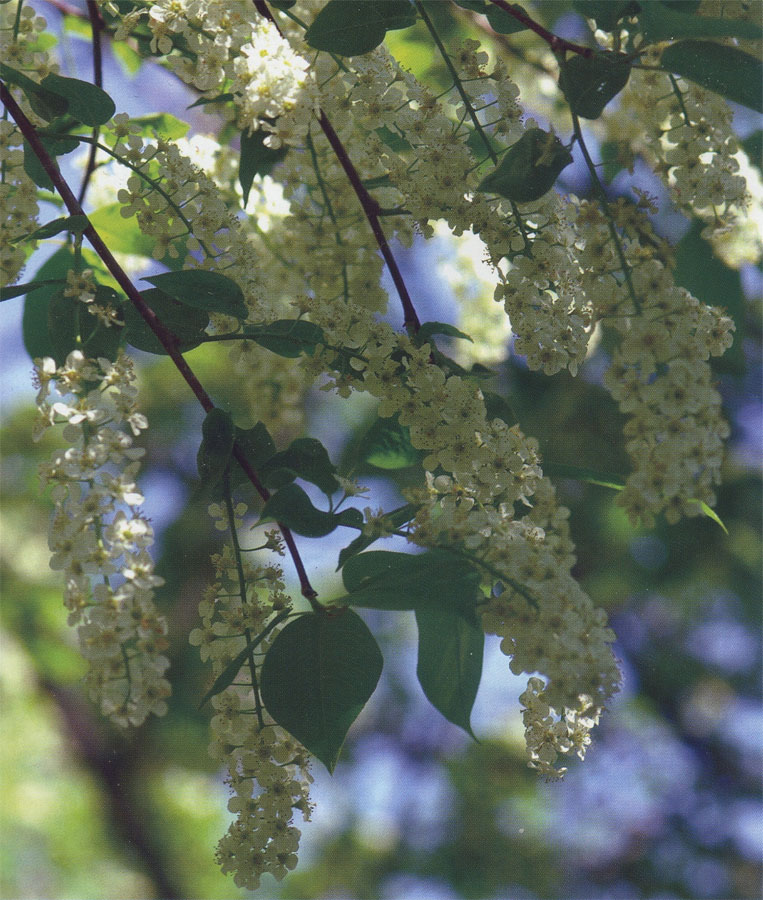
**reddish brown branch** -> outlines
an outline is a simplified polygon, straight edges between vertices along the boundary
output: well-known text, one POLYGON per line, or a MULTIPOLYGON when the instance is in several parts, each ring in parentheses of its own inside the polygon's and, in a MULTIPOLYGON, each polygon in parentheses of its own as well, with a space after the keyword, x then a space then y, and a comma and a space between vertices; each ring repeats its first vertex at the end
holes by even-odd
POLYGON ((523 11, 511 5, 505 0, 489 0, 495 5, 536 33, 547 42, 554 53, 559 53, 567 51, 576 53, 587 58, 593 56, 593 49, 570 42, 553 34, 532 19, 523 11))
MULTIPOLYGON (((103 88, 103 75, 101 35, 104 25, 100 11, 95 0, 87 0, 88 15, 91 24, 93 55, 93 82, 99 88, 103 88)), ((78 201, 81 205, 84 200, 90 180, 94 171, 97 152, 96 144, 99 134, 99 127, 95 125, 92 135, 93 139, 88 156, 85 171, 78 196, 78 201)))
MULTIPOLYGON (((178 339, 161 321, 147 304, 93 226, 89 223, 83 233, 105 265, 159 341, 207 413, 214 408, 213 402, 178 348, 178 339)), ((48 153, 32 124, 18 105, 4 83, 0 81, 0 100, 11 115, 61 197, 70 215, 87 216, 62 175, 55 161, 48 153)), ((278 523, 290 552, 300 581, 301 593, 312 602, 317 594, 310 584, 290 530, 278 523)), ((249 463, 240 447, 234 444, 234 457, 264 501, 271 495, 249 463)))

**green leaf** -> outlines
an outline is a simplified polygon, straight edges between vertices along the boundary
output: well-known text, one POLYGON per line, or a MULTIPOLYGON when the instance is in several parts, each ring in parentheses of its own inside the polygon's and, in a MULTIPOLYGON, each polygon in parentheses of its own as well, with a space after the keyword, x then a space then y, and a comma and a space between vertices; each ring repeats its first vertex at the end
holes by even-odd
POLYGON ((317 325, 304 319, 293 320, 286 319, 275 321, 266 325, 245 325, 242 333, 270 351, 280 356, 288 358, 295 358, 302 354, 312 355, 315 351, 316 346, 325 342, 323 330, 317 325))
POLYGON ((638 17, 644 37, 648 42, 658 42, 683 38, 716 37, 737 37, 754 40, 763 38, 763 29, 754 22, 738 18, 701 16, 682 11, 657 0, 640 0, 641 11, 638 17))
POLYGON ((269 173, 275 164, 283 159, 288 151, 288 147, 284 146, 272 150, 263 143, 269 132, 262 130, 256 130, 250 134, 246 132, 242 132, 240 142, 239 179, 243 193, 243 206, 247 204, 250 191, 255 175, 264 175, 269 173))
POLYGON ((64 77, 54 73, 49 73, 40 83, 41 87, 65 99, 68 104, 67 112, 79 121, 88 126, 95 126, 105 124, 114 115, 116 108, 113 100, 103 89, 89 82, 77 79, 64 77))
POLYGON ((728 315, 732 317, 736 326, 732 345, 722 357, 713 359, 712 364, 714 371, 730 373, 740 378, 745 375, 747 364, 743 347, 747 333, 746 303, 739 271, 728 267, 716 256, 711 244, 701 236, 706 224, 696 219, 675 249, 675 263, 674 276, 676 284, 687 289, 697 299, 712 306, 721 304, 728 315))
POLYGON ((235 95, 230 92, 225 92, 213 97, 200 97, 193 103, 188 105, 185 109, 190 109, 202 106, 233 101, 235 95))
POLYGON ((506 398, 494 392, 482 389, 486 410, 486 417, 489 422, 495 418, 500 419, 510 426, 518 423, 519 419, 506 398))
POLYGON ((112 52, 119 62, 125 74, 131 76, 137 73, 143 61, 141 56, 125 41, 112 41, 110 47, 112 52))
POLYGON ((517 202, 527 202, 539 199, 551 189, 561 171, 574 160, 570 153, 553 133, 546 132, 538 128, 531 128, 507 150, 497 167, 481 181, 477 188, 478 191, 497 194, 517 202))
POLYGON ((735 48, 706 41, 688 40, 671 45, 665 49, 660 60, 662 68, 686 78, 733 101, 763 112, 763 82, 761 78, 761 64, 758 59, 735 48))
POLYGON ((65 282, 67 273, 75 264, 74 254, 68 245, 57 250, 40 268, 36 273, 35 280, 45 284, 27 296, 24 305, 22 328, 24 344, 31 358, 54 357, 54 348, 48 332, 48 309, 53 296, 65 282))
POLYGON ((86 216, 82 215, 75 215, 56 219, 44 224, 34 231, 19 238, 15 238, 13 242, 21 240, 42 240, 56 235, 64 231, 80 234, 88 227, 88 220, 86 216))
POLYGON ((630 0, 623 2, 615 2, 615 0, 573 0, 573 8, 586 18, 595 19, 597 28, 606 31, 614 31, 618 21, 627 15, 632 14, 639 11, 639 4, 630 0))
POLYGON ((303 489, 296 484, 290 483, 283 486, 265 502, 258 525, 271 520, 286 526, 298 534, 310 537, 321 537, 327 535, 342 524, 341 515, 317 509, 303 489))
MULTIPOLYGON (((387 146, 395 152, 399 153, 411 150, 412 148, 409 142, 402 136, 396 132, 391 130, 386 125, 375 129, 375 132, 383 142, 387 146)), ((368 181, 364 183, 369 187, 368 181)))
POLYGON ((415 612, 419 635, 417 673, 418 679, 427 698, 449 721, 461 727, 474 738, 470 723, 470 716, 480 683, 482 673, 484 642, 484 633, 475 616, 472 622, 450 610, 420 607, 415 612))
POLYGON ((340 488, 336 476, 336 468, 332 463, 324 446, 319 440, 312 438, 297 438, 285 450, 274 454, 262 468, 261 477, 268 487, 280 486, 287 481, 300 477, 319 487, 328 497, 340 488))
POLYGON ((231 415, 219 408, 213 408, 207 414, 202 424, 202 438, 197 455, 197 467, 200 478, 204 487, 210 489, 216 486, 221 480, 229 466, 234 442, 234 427, 231 415))
POLYGON ((45 286, 53 284, 60 285, 66 283, 61 279, 49 279, 45 280, 37 281, 13 285, 0 289, 0 302, 31 293, 45 286))
POLYGON ((235 440, 237 445, 242 451, 252 467, 257 471, 270 459, 275 452, 275 444, 266 427, 261 421, 254 426, 248 429, 235 428, 235 440))
POLYGON ((728 530, 723 522, 716 512, 706 503, 690 497, 690 502, 698 503, 704 515, 717 523, 727 535, 729 534, 728 530))
POLYGON ((53 182, 29 143, 25 139, 23 142, 23 167, 26 174, 38 187, 52 191, 56 189, 53 182))
POLYGON ((207 312, 216 312, 242 319, 247 318, 248 310, 241 289, 236 282, 218 272, 201 269, 186 269, 147 277, 141 279, 154 285, 168 295, 187 306, 207 312))
POLYGON ((122 203, 113 203, 95 210, 89 217, 90 222, 112 252, 121 253, 151 258, 155 244, 154 238, 141 233, 137 221, 134 217, 125 218, 121 215, 122 203))
POLYGON ((487 4, 486 0, 452 0, 456 5, 462 8, 482 14, 486 13, 486 8, 487 4))
POLYGON ((403 29, 415 24, 416 14, 410 0, 331 0, 320 11, 304 35, 304 39, 311 47, 345 56, 361 55, 369 52, 382 43, 387 30, 403 29))
POLYGON ((292 620, 277 636, 267 653, 262 667, 260 683, 263 702, 273 719, 299 741, 333 773, 348 730, 374 691, 383 667, 383 658, 374 637, 360 617, 347 608, 335 615, 309 613, 292 620))
MULTIPOLYGON (((487 9, 486 14, 489 23, 491 27, 496 33, 505 34, 510 34, 519 32, 526 30, 527 26, 517 19, 501 8, 490 4, 487 9)), ((511 8, 515 9, 521 13, 527 15, 526 11, 518 4, 509 4, 511 8)))
POLYGON ((753 165, 757 166, 759 170, 763 169, 763 130, 757 129, 740 142, 744 151, 747 155, 753 165))
POLYGON ((386 418, 378 417, 358 443, 357 453, 359 459, 381 469, 390 470, 402 469, 420 463, 423 453, 411 445, 408 427, 399 424, 397 416, 386 418))
POLYGON ((601 53, 588 58, 576 54, 567 60, 560 70, 559 85, 573 113, 588 119, 597 119, 609 101, 615 97, 627 84, 631 68, 630 62, 623 54, 611 53, 601 53))
POLYGON ((7 82, 19 87, 24 93, 34 112, 46 121, 50 121, 66 112, 68 108, 68 102, 58 94, 44 88, 23 73, 0 62, 0 77, 7 82))
MULTIPOLYGON (((337 571, 351 558, 359 554, 383 535, 373 535, 361 534, 339 552, 337 571)), ((382 521, 391 528, 397 529, 412 519, 416 513, 417 507, 413 504, 406 504, 394 510, 381 517, 382 521)))
MULTIPOLYGON (((96 317, 80 309, 80 335, 83 353, 90 358, 104 357, 112 361, 116 360, 124 334, 124 326, 113 324, 107 326, 96 317)), ((124 309, 124 305, 115 291, 108 286, 99 284, 96 288, 94 303, 124 309)))
POLYGON ((269 0, 271 6, 277 9, 282 10, 287 10, 291 8, 296 4, 297 0, 269 0))
POLYGON ((385 551, 369 551, 348 559, 342 569, 343 582, 348 593, 338 601, 347 605, 389 610, 408 610, 431 606, 438 609, 448 609, 468 617, 473 615, 474 603, 479 591, 479 574, 471 563, 459 556, 443 549, 434 549, 418 555, 385 551))
POLYGON ((155 134, 170 140, 176 140, 184 136, 190 130, 190 125, 171 114, 163 112, 144 115, 130 119, 130 125, 140 125, 142 135, 151 137, 155 134))
POLYGON ((419 347, 430 339, 434 334, 442 334, 451 337, 463 339, 473 342, 471 337, 454 326, 447 323, 432 321, 422 323, 419 329, 416 333, 416 342, 419 347))
POLYGON ((593 469, 558 463, 545 462, 543 468, 544 473, 552 477, 556 477, 582 481, 620 491, 625 487, 625 477, 620 475, 599 472, 593 469))
POLYGON ((79 333, 79 313, 81 305, 76 298, 64 296, 64 289, 60 288, 53 293, 49 301, 47 327, 55 361, 58 367, 65 362, 67 355, 77 348, 79 333))
MULTIPOLYGON (((153 288, 141 292, 141 296, 156 314, 162 323, 178 338, 180 351, 184 352, 198 346, 206 335, 204 330, 209 323, 209 316, 202 310, 196 310, 181 303, 157 288, 153 288)), ((167 352, 153 332, 131 303, 125 305, 126 341, 133 346, 150 353, 163 354, 167 352)))

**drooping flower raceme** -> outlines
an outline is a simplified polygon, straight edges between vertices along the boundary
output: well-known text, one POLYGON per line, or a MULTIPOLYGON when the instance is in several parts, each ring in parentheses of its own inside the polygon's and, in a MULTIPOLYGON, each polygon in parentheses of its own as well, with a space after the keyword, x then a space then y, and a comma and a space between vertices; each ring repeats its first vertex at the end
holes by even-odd
POLYGON ((43 485, 51 485, 55 505, 49 526, 50 567, 64 573, 64 603, 69 610, 69 623, 77 626, 81 652, 91 665, 86 680, 91 695, 105 716, 121 726, 141 724, 149 714, 164 715, 171 687, 164 676, 170 662, 162 653, 167 647, 167 621, 156 612, 153 594, 164 581, 156 575, 149 549, 153 541, 153 528, 140 509, 144 499, 134 482, 143 450, 133 446, 133 438, 148 426, 146 419, 137 409, 132 360, 122 353, 113 363, 104 357, 93 361, 75 349, 60 367, 49 357, 36 360, 38 422, 37 437, 53 425, 62 424, 67 449, 55 451, 50 461, 39 466, 43 485))

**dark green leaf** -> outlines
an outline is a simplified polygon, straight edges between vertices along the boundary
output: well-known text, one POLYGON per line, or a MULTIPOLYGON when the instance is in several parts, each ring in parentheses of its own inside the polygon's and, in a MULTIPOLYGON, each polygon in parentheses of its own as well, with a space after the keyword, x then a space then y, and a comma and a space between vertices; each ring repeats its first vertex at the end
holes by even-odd
POLYGON ((467 340, 472 342, 472 338, 467 334, 461 331, 454 326, 446 323, 431 321, 422 324, 416 334, 416 341, 419 346, 428 341, 433 335, 440 334, 448 336, 467 340))
POLYGON ((0 62, 0 76, 6 81, 19 87, 25 94, 34 112, 46 121, 50 121, 66 112, 68 108, 68 101, 56 93, 46 89, 22 73, 0 62))
POLYGON ((23 146, 23 167, 26 174, 38 187, 52 191, 55 189, 53 182, 29 143, 24 139, 23 146))
POLYGON ((623 145, 619 141, 612 140, 610 141, 605 141, 601 144, 600 153, 602 161, 602 172, 605 182, 611 183, 617 175, 624 167, 621 157, 621 149, 623 145))
POLYGON ((500 395, 494 392, 488 391, 483 389, 482 392, 486 409, 486 417, 488 421, 498 418, 505 422, 510 426, 516 424, 519 420, 508 401, 500 395))
POLYGON ((26 283, 13 285, 0 289, 0 301, 2 301, 29 294, 45 286, 54 285, 60 285, 66 282, 61 279, 47 279, 45 280, 37 280, 26 283))
POLYGON ((683 38, 718 37, 737 37, 754 40, 763 37, 763 30, 758 23, 738 18, 701 16, 681 11, 656 0, 640 0, 641 11, 638 17, 644 37, 648 42, 658 42, 683 38))
POLYGON ((751 163, 760 169, 763 168, 763 130, 759 129, 741 141, 742 148, 749 158, 751 163))
POLYGON ((560 69, 559 85, 573 113, 588 119, 597 119, 609 101, 615 97, 627 84, 630 73, 631 65, 627 58, 621 54, 611 53, 601 53, 588 58, 576 54, 568 59, 560 69))
POLYGON ((323 343, 325 339, 322 329, 318 325, 303 319, 295 320, 285 319, 275 321, 266 325, 249 325, 245 326, 242 333, 270 351, 280 356, 288 358, 295 358, 304 353, 310 355, 314 352, 317 345, 323 343))
POLYGON ((202 425, 202 439, 197 455, 197 467, 200 478, 205 488, 210 489, 219 483, 229 466, 234 443, 234 427, 231 415, 219 408, 213 408, 207 414, 202 425))
POLYGON ((44 286, 27 296, 24 305, 22 325, 24 344, 31 358, 54 357, 54 349, 48 333, 48 311, 51 299, 65 281, 68 271, 75 266, 74 254, 69 246, 64 246, 55 252, 40 268, 36 274, 36 280, 46 282, 44 286))
POLYGON ((506 152, 498 165, 477 187, 478 191, 497 194, 517 202, 527 202, 539 199, 551 189, 561 171, 574 160, 572 156, 555 135, 536 128, 531 128, 516 142, 506 152))
POLYGON ((296 4, 297 0, 269 0, 271 6, 277 9, 282 10, 287 10, 291 8, 296 4))
MULTIPOLYGON (((338 559, 337 569, 341 568, 349 559, 359 554, 383 535, 373 535, 361 534, 346 547, 341 550, 338 559)), ((412 504, 406 504, 380 517, 391 529, 397 529, 412 519, 416 512, 417 507, 412 504)))
POLYGON ((406 28, 415 24, 416 18, 415 12, 409 0, 331 0, 320 11, 304 35, 304 39, 311 47, 345 56, 361 55, 369 52, 382 43, 387 30, 406 28))
POLYGON ((236 282, 218 272, 201 269, 185 269, 147 277, 141 279, 151 283, 168 295, 187 306, 207 312, 218 312, 244 320, 248 314, 248 309, 245 303, 243 293, 236 282))
MULTIPOLYGON (((387 146, 395 152, 404 152, 412 149, 410 144, 406 139, 396 132, 391 130, 386 126, 382 126, 376 129, 376 133, 386 146, 387 146)), ((365 186, 369 187, 368 181, 365 186)))
POLYGON ((77 348, 79 332, 79 311, 81 304, 76 298, 64 296, 64 289, 60 288, 51 296, 48 308, 48 332, 53 351, 53 357, 59 367, 64 363, 68 354, 77 348))
POLYGON ((251 133, 242 132, 240 142, 239 179, 243 193, 243 203, 245 207, 255 175, 262 175, 269 174, 275 164, 283 159, 288 151, 288 147, 284 146, 274 149, 266 146, 263 141, 269 133, 263 130, 258 130, 251 133))
POLYGON ((41 82, 41 87, 65 99, 68 103, 67 112, 79 121, 88 126, 95 126, 104 124, 111 119, 116 110, 114 102, 108 94, 98 86, 86 81, 64 77, 54 73, 49 73, 41 82))
POLYGON ((454 0, 455 4, 460 7, 472 11, 483 14, 485 13, 487 4, 486 0, 454 0))
MULTIPOLYGON (((115 324, 107 326, 95 316, 89 314, 85 308, 84 313, 80 309, 80 336, 82 343, 82 351, 89 358, 96 358, 103 357, 112 361, 116 360, 124 332, 124 326, 115 324)), ((112 288, 98 284, 93 303, 123 310, 124 306, 116 292, 112 288)))
POLYGON ((758 59, 735 48, 706 41, 688 40, 668 46, 662 54, 661 65, 666 70, 682 76, 733 101, 763 112, 763 81, 761 77, 761 64, 758 59))
POLYGON ((742 377, 746 371, 746 361, 743 347, 747 333, 746 314, 746 303, 739 271, 729 268, 715 255, 712 245, 702 237, 704 223, 695 221, 675 249, 675 266, 674 275, 676 284, 687 289, 696 299, 713 306, 722 306, 736 325, 732 345, 722 357, 713 359, 712 363, 714 371, 727 372, 742 377))
POLYGON ((639 7, 637 3, 632 0, 625 2, 616 2, 616 0, 573 0, 573 8, 587 18, 594 19, 598 28, 604 31, 614 31, 618 21, 625 16, 638 12, 639 7))
POLYGON ((306 492, 296 484, 290 483, 283 486, 265 502, 259 522, 275 521, 286 526, 298 534, 310 537, 321 537, 327 535, 342 523, 336 514, 320 510, 314 507, 306 492))
POLYGON ((348 559, 342 569, 343 582, 348 593, 339 601, 348 605, 390 610, 408 610, 428 606, 451 610, 467 617, 473 615, 474 605, 479 589, 479 573, 468 561, 445 550, 435 549, 416 555, 384 551, 369 551, 348 559))
POLYGON ((226 92, 213 97, 199 97, 194 103, 190 104, 185 108, 189 109, 219 103, 229 102, 234 100, 234 93, 226 92))
MULTIPOLYGON (((280 470, 288 470, 292 475, 285 480, 292 480, 296 477, 300 477, 313 484, 329 496, 339 489, 339 483, 335 476, 336 468, 330 461, 327 451, 319 440, 312 438, 298 438, 293 441, 288 448, 273 455, 260 472, 266 486, 277 486, 269 478, 269 473, 276 473, 280 470)), ((278 486, 284 483, 283 476, 278 476, 278 486)))
POLYGON ((263 702, 273 719, 299 741, 333 773, 348 730, 374 691, 383 667, 383 658, 374 637, 360 617, 351 610, 345 609, 334 615, 309 613, 292 620, 276 637, 266 656, 262 667, 260 683, 263 702))
POLYGON ((44 224, 34 231, 14 240, 40 240, 54 236, 64 231, 81 234, 88 225, 88 221, 87 216, 75 215, 56 219, 44 224))
POLYGON ((418 607, 415 612, 419 635, 417 676, 427 698, 449 721, 461 727, 472 736, 470 717, 482 675, 484 632, 476 619, 469 621, 455 612, 431 607, 418 607))
POLYGON ((357 451, 359 459, 381 469, 392 470, 404 468, 418 464, 422 458, 422 453, 411 445, 408 427, 400 425, 396 416, 395 416, 387 418, 378 417, 359 442, 357 451))
MULTIPOLYGON (((157 288, 153 288, 141 292, 141 296, 153 310, 161 321, 179 340, 179 349, 184 352, 193 348, 203 341, 205 334, 204 330, 209 323, 209 316, 202 310, 197 310, 184 305, 157 288)), ((126 335, 127 342, 138 349, 157 354, 166 354, 166 350, 132 304, 126 304, 125 309, 126 335)))
POLYGON ((258 422, 254 427, 247 429, 236 428, 235 433, 236 444, 243 452, 252 467, 257 471, 270 459, 275 452, 275 444, 266 427, 262 422, 258 422))
MULTIPOLYGON (((505 34, 510 34, 520 32, 528 27, 517 19, 501 8, 490 4, 487 9, 486 14, 489 23, 491 27, 496 33, 505 34)), ((526 11, 518 4, 509 4, 511 8, 527 15, 526 11)))

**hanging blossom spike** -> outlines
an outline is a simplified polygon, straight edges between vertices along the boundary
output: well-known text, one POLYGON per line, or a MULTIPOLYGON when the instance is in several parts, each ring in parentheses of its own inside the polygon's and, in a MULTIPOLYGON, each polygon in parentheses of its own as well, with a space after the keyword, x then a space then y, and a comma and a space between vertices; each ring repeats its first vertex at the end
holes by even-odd
POLYGON ((140 510, 144 498, 134 483, 143 449, 133 447, 133 438, 149 425, 137 408, 132 359, 121 353, 116 361, 89 359, 75 349, 58 368, 50 357, 36 360, 38 422, 35 431, 36 440, 51 426, 64 423, 63 434, 69 446, 55 451, 50 461, 40 465, 42 485, 52 485, 53 510, 49 528, 50 568, 64 572, 64 602, 69 611, 68 623, 77 626, 81 652, 91 666, 85 679, 92 697, 104 715, 120 726, 140 725, 150 714, 165 715, 171 686, 164 676, 170 661, 162 654, 167 647, 167 623, 156 611, 152 593, 164 580, 155 575, 149 549, 153 541, 153 527, 140 510))

